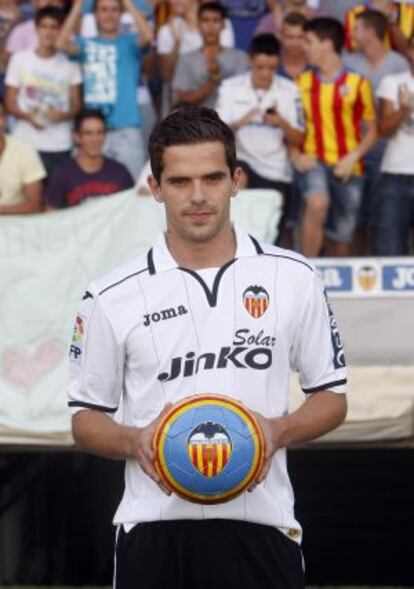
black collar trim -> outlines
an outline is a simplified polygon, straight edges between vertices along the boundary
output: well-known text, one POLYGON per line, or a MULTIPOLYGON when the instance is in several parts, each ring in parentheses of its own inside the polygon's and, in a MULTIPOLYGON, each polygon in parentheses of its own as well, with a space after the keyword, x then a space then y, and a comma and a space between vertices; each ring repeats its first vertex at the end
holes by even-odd
POLYGON ((149 273, 151 275, 155 275, 156 273, 156 271, 153 259, 153 248, 152 248, 148 251, 147 256, 147 261, 149 273))
POLYGON ((256 250, 256 253, 260 255, 263 254, 264 254, 264 252, 259 243, 254 237, 249 234, 249 238, 250 238, 256 250))
POLYGON ((101 291, 100 290, 99 295, 101 295, 112 288, 118 285, 135 276, 137 276, 142 273, 148 271, 148 268, 145 268, 141 270, 131 274, 116 282, 108 286, 101 291))
POLYGON ((221 267, 218 271, 214 280, 213 287, 211 291, 201 276, 197 272, 183 267, 179 267, 178 269, 187 273, 197 280, 202 287, 205 293, 208 302, 211 307, 216 307, 217 303, 218 294, 220 283, 225 271, 238 259, 236 258, 231 260, 221 267))

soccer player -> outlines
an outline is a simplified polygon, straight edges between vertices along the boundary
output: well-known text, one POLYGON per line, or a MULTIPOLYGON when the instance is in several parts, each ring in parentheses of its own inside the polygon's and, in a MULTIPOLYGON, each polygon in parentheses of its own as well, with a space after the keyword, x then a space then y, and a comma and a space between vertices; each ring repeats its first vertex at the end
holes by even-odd
POLYGON ((315 69, 306 72, 299 77, 297 82, 300 90, 305 116, 306 135, 301 154, 293 153, 293 159, 296 169, 301 173, 302 193, 304 201, 304 211, 300 229, 301 251, 308 256, 318 256, 323 243, 325 222, 329 211, 330 215, 329 230, 325 231, 329 241, 330 255, 349 255, 350 247, 357 222, 363 187, 361 160, 377 139, 375 109, 370 83, 359 74, 344 67, 341 57, 344 40, 344 32, 340 21, 326 17, 320 17, 308 22, 306 26, 306 50, 309 62, 315 69))
POLYGON ((338 332, 315 268, 301 255, 258 242, 229 221, 230 199, 237 194, 239 178, 233 133, 210 108, 190 106, 172 113, 153 130, 149 146, 152 174, 148 179, 154 198, 166 206, 167 230, 147 253, 91 284, 83 297, 71 345, 72 369, 68 403, 73 411, 73 434, 78 445, 90 452, 126 461, 125 492, 114 519, 117 526, 115 589, 156 589, 190 587, 205 589, 217 586, 232 589, 304 589, 304 580, 300 547, 301 529, 293 513, 293 495, 286 467, 286 447, 318 436, 342 423, 346 410, 344 358, 338 332), (265 436, 265 463, 250 491, 225 504, 204 506, 184 501, 163 485, 154 467, 151 440, 160 416, 167 406, 191 394, 218 392, 240 400, 256 414, 265 436), (288 385, 290 368, 297 369, 306 400, 299 409, 288 415, 288 385), (268 299, 263 314, 250 314, 242 298, 253 289, 268 299), (122 424, 111 419, 123 397, 122 424))

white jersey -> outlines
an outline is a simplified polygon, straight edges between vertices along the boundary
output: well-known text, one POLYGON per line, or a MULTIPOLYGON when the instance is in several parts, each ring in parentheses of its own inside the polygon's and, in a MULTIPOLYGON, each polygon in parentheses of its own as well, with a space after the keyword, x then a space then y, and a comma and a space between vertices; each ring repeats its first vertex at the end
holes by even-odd
MULTIPOLYGON (((346 379, 344 357, 334 319, 329 309, 319 277, 311 264, 298 254, 269 245, 260 244, 235 226, 237 246, 235 259, 220 268, 211 268, 197 272, 179 267, 171 255, 163 235, 147 254, 90 285, 84 297, 76 323, 71 350, 71 380, 69 390, 69 404, 73 411, 91 408, 114 414, 122 396, 124 425, 142 427, 153 420, 168 402, 174 403, 187 396, 199 393, 219 393, 241 400, 247 407, 268 417, 282 416, 288 412, 288 387, 291 368, 298 371, 301 387, 307 395, 326 388, 339 394, 344 392, 346 379)), ((301 530, 293 511, 294 500, 286 465, 286 452, 283 448, 274 455, 271 469, 265 481, 254 490, 224 504, 206 506, 188 502, 173 494, 167 497, 143 472, 134 459, 126 460, 125 491, 113 521, 129 529, 138 522, 179 519, 224 518, 273 525, 296 541, 300 540, 301 530)))

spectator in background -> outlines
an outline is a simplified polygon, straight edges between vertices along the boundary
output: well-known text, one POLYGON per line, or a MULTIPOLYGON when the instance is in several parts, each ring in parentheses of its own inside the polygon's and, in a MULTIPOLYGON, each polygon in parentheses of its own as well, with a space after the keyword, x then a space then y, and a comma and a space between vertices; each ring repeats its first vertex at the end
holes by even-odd
POLYGON ((3 100, 4 96, 4 80, 8 59, 8 54, 6 50, 6 43, 12 29, 18 23, 20 16, 20 9, 16 0, 0 0, 0 99, 3 100))
POLYGON ((272 2, 272 10, 263 16, 259 22, 254 32, 254 36, 265 33, 273 34, 279 38, 281 33, 284 19, 286 16, 293 12, 302 15, 305 20, 309 20, 315 16, 315 11, 306 0, 283 0, 277 1, 272 2))
MULTIPOLYGON (((84 0, 80 25, 80 35, 83 37, 95 37, 99 35, 94 10, 94 0, 84 0)), ((143 15, 149 23, 153 24, 154 16, 154 9, 150 0, 132 0, 135 6, 143 15)), ((134 21, 131 15, 128 11, 122 13, 119 25, 119 34, 123 33, 136 32, 134 21)))
POLYGON ((53 169, 70 156, 72 145, 71 122, 80 109, 81 101, 81 74, 79 66, 55 49, 55 44, 64 19, 64 13, 60 8, 47 7, 40 10, 35 17, 38 44, 37 48, 14 53, 8 67, 6 77, 6 110, 17 119, 13 134, 31 144, 39 153, 48 176, 52 173, 53 169))
POLYGON ((172 85, 174 96, 178 101, 193 104, 197 104, 214 108, 217 97, 217 88, 222 80, 247 71, 249 67, 247 55, 241 50, 229 48, 223 48, 220 43, 220 34, 224 28, 225 10, 218 2, 208 2, 199 7, 199 27, 203 40, 203 48, 181 56, 178 61, 172 85))
POLYGON ((65 208, 79 204, 90 198, 110 195, 133 187, 134 181, 125 166, 111 159, 105 157, 102 152, 106 134, 105 119, 100 111, 84 110, 75 119, 74 133, 76 145, 78 149, 76 155, 54 171, 52 178, 48 184, 45 196, 45 201, 48 209, 58 209, 65 208))
POLYGON ((358 74, 344 67, 341 57, 344 41, 344 30, 340 22, 327 16, 310 20, 306 26, 306 50, 309 62, 315 69, 304 73, 298 78, 298 82, 305 114, 306 135, 302 151, 293 153, 294 165, 301 174, 301 185, 304 202, 304 211, 300 229, 301 249, 304 254, 311 257, 319 255, 323 243, 325 222, 329 211, 330 217, 329 229, 325 232, 330 242, 329 253, 333 255, 349 255, 350 247, 357 222, 363 187, 361 161, 366 152, 373 146, 377 138, 375 110, 370 82, 358 74), (365 129, 361 140, 360 136, 362 123, 365 129))
MULTIPOLYGON (((170 111, 172 103, 172 93, 171 84, 173 79, 178 58, 183 55, 201 49, 203 45, 203 39, 199 30, 198 21, 198 14, 199 2, 195 0, 172 0, 172 14, 169 19, 160 29, 157 36, 157 50, 160 60, 161 72, 164 84, 161 113, 163 117, 170 111)), ((234 46, 234 35, 230 21, 226 18, 224 27, 220 34, 220 45, 224 48, 230 48, 234 46)))
POLYGON ((393 47, 400 52, 405 53, 407 46, 407 40, 414 30, 414 5, 409 2, 395 2, 392 0, 371 0, 358 4, 346 12, 344 19, 345 25, 345 45, 349 52, 357 49, 353 35, 353 30, 357 16, 367 10, 376 10, 382 12, 387 20, 387 30, 384 41, 387 48, 393 47))
MULTIPOLYGON (((6 44, 6 53, 11 54, 20 51, 32 49, 36 49, 38 40, 37 37, 37 32, 34 18, 31 18, 15 26, 11 32, 6 44)), ((65 0, 32 0, 32 4, 34 9, 35 14, 42 9, 50 6, 62 9, 63 10, 65 6, 65 0)))
POLYGON ((274 0, 222 0, 221 3, 224 6, 233 26, 235 37, 235 46, 247 52, 249 50, 250 42, 254 35, 254 32, 261 17, 265 14, 268 3, 274 4, 274 0))
POLYGON ((104 151, 108 157, 112 157, 126 166, 133 177, 137 178, 145 160, 146 147, 143 140, 141 115, 137 98, 137 90, 143 53, 142 48, 148 45, 152 38, 152 30, 145 18, 135 7, 131 0, 96 0, 94 11, 99 33, 99 37, 88 39, 78 37, 73 41, 71 37, 81 14, 83 0, 75 0, 70 13, 62 29, 57 42, 58 47, 69 54, 78 57, 82 66, 84 77, 84 103, 87 108, 101 109, 105 116, 108 130, 104 151), (119 34, 119 26, 123 8, 129 11, 134 20, 137 33, 119 34))
POLYGON ((393 73, 398 73, 409 70, 409 65, 406 59, 400 54, 385 46, 384 42, 387 32, 387 20, 383 13, 376 10, 367 10, 360 13, 356 16, 355 23, 352 33, 353 42, 357 52, 353 53, 349 53, 344 56, 344 62, 345 66, 356 71, 369 80, 371 83, 375 92, 381 81, 384 76, 393 73))
MULTIPOLYGON (((345 65, 354 70, 370 81, 375 95, 377 89, 382 79, 389 74, 409 71, 409 65, 406 59, 400 54, 388 48, 384 42, 387 32, 387 20, 383 13, 375 10, 367 10, 357 14, 352 34, 355 46, 358 51, 347 54, 344 58, 345 65)), ((354 253, 358 255, 364 255, 368 253, 369 245, 369 234, 372 221, 373 209, 376 198, 380 173, 380 165, 386 143, 385 139, 377 141, 375 145, 366 155, 364 161, 365 165, 364 172, 364 189, 360 212, 359 224, 354 245, 354 253)))
MULTIPOLYGON (((307 21, 305 17, 302 13, 294 12, 290 12, 284 17, 279 37, 281 45, 281 50, 277 73, 293 81, 300 75, 309 68, 305 48, 305 26, 307 21)), ((284 226, 282 234, 277 245, 291 249, 295 249, 295 233, 299 222, 301 207, 301 197, 298 173, 294 169, 290 198, 287 204, 283 221, 284 226)))
POLYGON ((5 134, 6 120, 3 105, 0 101, 0 214, 22 214, 35 213, 41 210, 42 182, 46 175, 42 162, 33 147, 20 140, 5 134))
MULTIPOLYGON (((220 116, 235 132, 237 150, 239 163, 248 178, 248 188, 264 188, 277 190, 282 194, 285 205, 289 201, 292 177, 292 172, 288 156, 288 147, 299 148, 303 140, 302 120, 299 94, 296 85, 286 78, 276 75, 280 45, 277 39, 272 35, 263 34, 256 37, 252 40, 250 52, 251 72, 227 79, 220 86, 216 108, 220 116)), ((284 216, 278 226, 283 230, 284 216)))
POLYGON ((407 54, 410 64, 410 71, 387 76, 382 81, 377 92, 380 103, 379 130, 388 140, 381 168, 382 173, 374 215, 372 249, 373 255, 384 256, 392 255, 397 256, 406 254, 410 252, 410 230, 411 232, 411 248, 413 247, 414 211, 414 35, 410 38, 407 54))
POLYGON ((291 12, 286 15, 283 20, 280 35, 281 50, 277 73, 290 79, 294 80, 309 67, 305 50, 305 27, 307 20, 301 13, 291 12))

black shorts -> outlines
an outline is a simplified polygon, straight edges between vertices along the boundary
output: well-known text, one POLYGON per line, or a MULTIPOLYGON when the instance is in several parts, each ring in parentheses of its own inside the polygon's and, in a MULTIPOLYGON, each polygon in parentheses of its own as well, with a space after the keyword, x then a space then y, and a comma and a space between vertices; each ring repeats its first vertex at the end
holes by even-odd
POLYGON ((115 577, 115 589, 305 589, 301 548, 274 527, 234 520, 207 519, 203 520, 185 520, 154 522, 138 524, 127 534, 121 526, 119 531, 116 548, 115 577))

